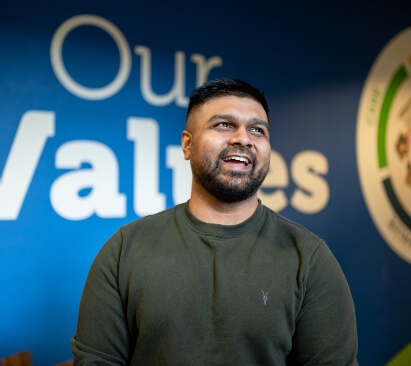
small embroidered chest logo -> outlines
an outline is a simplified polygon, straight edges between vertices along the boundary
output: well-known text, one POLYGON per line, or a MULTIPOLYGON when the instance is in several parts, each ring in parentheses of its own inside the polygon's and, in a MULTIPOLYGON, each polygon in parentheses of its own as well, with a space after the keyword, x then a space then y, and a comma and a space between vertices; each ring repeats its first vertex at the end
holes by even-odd
POLYGON ((263 299, 264 305, 266 305, 268 298, 268 292, 269 294, 268 290, 266 293, 262 290, 261 290, 263 295, 263 299))

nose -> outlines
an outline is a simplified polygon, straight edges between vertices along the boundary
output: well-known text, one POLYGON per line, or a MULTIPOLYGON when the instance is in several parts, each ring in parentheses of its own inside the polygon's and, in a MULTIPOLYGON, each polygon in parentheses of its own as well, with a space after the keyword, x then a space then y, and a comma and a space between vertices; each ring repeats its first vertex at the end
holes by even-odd
POLYGON ((242 127, 237 128, 233 133, 229 141, 230 145, 232 145, 251 148, 252 146, 252 142, 246 128, 242 126, 242 127))

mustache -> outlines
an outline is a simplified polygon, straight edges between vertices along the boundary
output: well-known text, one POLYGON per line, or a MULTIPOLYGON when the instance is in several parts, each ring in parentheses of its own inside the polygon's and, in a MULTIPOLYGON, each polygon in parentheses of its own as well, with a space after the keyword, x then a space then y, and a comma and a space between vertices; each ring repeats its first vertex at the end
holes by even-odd
POLYGON ((254 165, 256 160, 256 156, 253 151, 252 152, 249 148, 229 147, 221 151, 219 155, 219 161, 226 156, 233 155, 241 155, 246 156, 250 160, 254 167, 254 165))

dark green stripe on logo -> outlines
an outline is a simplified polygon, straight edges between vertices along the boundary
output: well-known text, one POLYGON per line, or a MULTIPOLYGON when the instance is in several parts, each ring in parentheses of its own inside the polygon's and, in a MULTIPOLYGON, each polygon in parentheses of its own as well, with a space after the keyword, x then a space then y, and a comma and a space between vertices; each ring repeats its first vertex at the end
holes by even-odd
POLYGON ((398 200, 394 192, 394 191, 390 178, 386 178, 383 182, 388 197, 394 210, 399 217, 410 230, 411 228, 411 219, 398 200))

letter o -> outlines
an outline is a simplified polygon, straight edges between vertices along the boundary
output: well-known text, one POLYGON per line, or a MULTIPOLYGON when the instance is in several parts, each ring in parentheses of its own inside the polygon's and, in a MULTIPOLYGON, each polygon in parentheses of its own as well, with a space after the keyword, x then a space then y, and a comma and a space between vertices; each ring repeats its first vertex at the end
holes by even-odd
POLYGON ((64 87, 73 94, 81 98, 91 100, 99 100, 108 98, 117 93, 123 87, 129 76, 131 68, 131 55, 128 43, 121 31, 112 23, 101 17, 93 15, 79 15, 71 18, 62 23, 55 33, 51 42, 50 55, 52 67, 57 78, 64 87), (75 81, 68 73, 63 61, 62 52, 63 43, 69 32, 77 27, 86 25, 90 25, 98 27, 104 30, 111 36, 119 50, 120 58, 120 65, 116 76, 110 83, 103 87, 99 88, 89 88, 82 85, 75 81))

